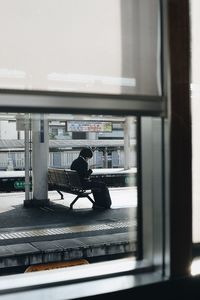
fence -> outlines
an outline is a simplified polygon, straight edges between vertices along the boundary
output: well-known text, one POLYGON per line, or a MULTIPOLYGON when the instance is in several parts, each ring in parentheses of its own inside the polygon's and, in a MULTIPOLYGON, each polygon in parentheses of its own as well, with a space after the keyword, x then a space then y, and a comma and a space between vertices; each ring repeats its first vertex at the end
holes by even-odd
MULTIPOLYGON (((98 150, 94 151, 93 158, 89 161, 89 165, 93 168, 115 168, 124 166, 124 151, 119 149, 115 150, 110 150, 109 149, 102 151, 98 150)), ((13 151, 11 152, 0 152, 0 170, 22 170, 25 168, 25 164, 24 151, 13 151)), ((65 168, 69 168, 73 160, 79 156, 79 150, 64 150, 62 151, 53 151, 49 152, 49 166, 52 167, 65 168)), ((135 152, 133 156, 132 166, 135 167, 136 165, 135 152)))

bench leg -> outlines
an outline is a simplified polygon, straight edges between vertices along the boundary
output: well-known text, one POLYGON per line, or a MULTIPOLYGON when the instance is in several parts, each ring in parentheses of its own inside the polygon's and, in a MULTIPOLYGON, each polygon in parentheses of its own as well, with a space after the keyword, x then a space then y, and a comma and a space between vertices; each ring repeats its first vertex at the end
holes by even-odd
POLYGON ((64 199, 62 192, 61 192, 58 190, 57 191, 60 195, 62 200, 63 199, 64 199))
POLYGON ((88 195, 87 197, 90 201, 91 202, 94 204, 96 202, 88 195))
MULTIPOLYGON (((73 209, 73 206, 77 200, 78 200, 80 196, 77 196, 70 205, 70 209, 73 209)), ((96 202, 88 195, 84 197, 87 197, 90 202, 94 204, 96 202)))
POLYGON ((75 203, 79 198, 79 196, 77 196, 70 205, 70 209, 73 209, 73 206, 75 203))

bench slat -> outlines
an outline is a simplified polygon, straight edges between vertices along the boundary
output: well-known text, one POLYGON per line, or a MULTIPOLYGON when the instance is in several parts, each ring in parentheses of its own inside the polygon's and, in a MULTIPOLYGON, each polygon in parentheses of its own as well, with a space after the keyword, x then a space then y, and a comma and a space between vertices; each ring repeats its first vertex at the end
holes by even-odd
POLYGON ((81 185, 80 179, 77 172, 76 171, 67 169, 49 168, 48 171, 48 182, 49 186, 56 190, 60 195, 61 193, 61 199, 63 199, 63 196, 61 192, 62 191, 73 194, 77 195, 77 196, 72 203, 71 202, 70 208, 72 208, 75 202, 80 198, 87 197, 94 205, 94 200, 89 196, 92 192, 91 190, 87 191, 83 190, 82 186, 81 185))

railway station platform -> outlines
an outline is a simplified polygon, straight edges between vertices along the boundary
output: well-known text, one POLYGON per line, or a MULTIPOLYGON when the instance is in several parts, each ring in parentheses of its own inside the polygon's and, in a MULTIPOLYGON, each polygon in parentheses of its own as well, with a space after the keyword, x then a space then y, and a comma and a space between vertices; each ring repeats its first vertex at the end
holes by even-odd
POLYGON ((70 211, 69 206, 75 195, 63 193, 64 199, 61 200, 59 194, 55 191, 49 191, 50 206, 45 207, 24 208, 23 204, 24 198, 24 192, 6 193, 0 193, 0 275, 5 270, 21 267, 25 269, 30 266, 47 263, 69 261, 85 259, 89 262, 101 260, 107 260, 115 256, 126 256, 134 255, 136 248, 136 230, 137 224, 136 219, 137 197, 137 191, 136 187, 123 187, 119 188, 109 188, 112 200, 112 206, 110 210, 93 210, 90 202, 85 198, 81 199, 74 205, 74 209, 70 211))

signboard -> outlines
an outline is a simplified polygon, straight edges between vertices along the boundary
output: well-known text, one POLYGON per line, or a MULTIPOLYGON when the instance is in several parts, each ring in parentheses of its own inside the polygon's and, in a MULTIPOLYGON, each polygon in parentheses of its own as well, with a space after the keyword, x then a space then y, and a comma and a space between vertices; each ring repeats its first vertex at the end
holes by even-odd
POLYGON ((31 124, 30 119, 26 119, 26 116, 24 115, 16 115, 16 130, 19 131, 24 131, 26 127, 27 124, 27 129, 30 130, 31 126, 31 124))
MULTIPOLYGON (((24 190, 25 188, 25 181, 15 181, 14 183, 14 187, 18 190, 22 190, 20 189, 24 190)), ((32 185, 33 184, 29 183, 30 187, 32 187, 32 185)))
POLYGON ((84 121, 80 120, 76 121, 75 120, 73 121, 67 121, 66 124, 66 130, 72 132, 112 132, 112 122, 104 121, 84 121))

